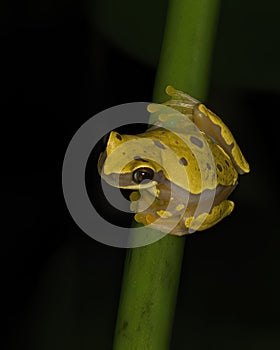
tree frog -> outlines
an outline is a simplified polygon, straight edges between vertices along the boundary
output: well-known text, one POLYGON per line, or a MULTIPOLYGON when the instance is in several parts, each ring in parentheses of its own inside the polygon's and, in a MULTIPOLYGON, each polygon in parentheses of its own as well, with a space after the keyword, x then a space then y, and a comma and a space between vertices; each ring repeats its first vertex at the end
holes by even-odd
POLYGON ((210 228, 232 212, 234 204, 228 197, 237 185, 238 174, 249 173, 249 166, 229 129, 218 116, 197 100, 189 95, 168 85, 165 92, 172 98, 161 105, 149 104, 148 109, 154 119, 153 126, 143 133, 135 135, 122 135, 115 131, 111 131, 107 144, 106 149, 100 156, 98 162, 98 170, 103 179, 114 187, 133 190, 130 195, 131 209, 135 214, 134 218, 137 222, 167 233, 174 234, 179 236, 210 228))

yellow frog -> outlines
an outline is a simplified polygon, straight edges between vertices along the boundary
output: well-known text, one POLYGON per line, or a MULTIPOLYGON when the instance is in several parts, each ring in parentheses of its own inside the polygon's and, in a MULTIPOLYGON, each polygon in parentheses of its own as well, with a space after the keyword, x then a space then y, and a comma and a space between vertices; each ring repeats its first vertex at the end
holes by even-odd
POLYGON ((110 134, 105 152, 100 155, 98 163, 98 170, 103 179, 113 186, 125 189, 135 190, 130 195, 131 209, 135 214, 136 221, 161 231, 177 235, 182 235, 210 228, 232 212, 235 204, 227 198, 237 185, 238 174, 249 173, 249 166, 229 129, 216 114, 212 112, 197 100, 187 94, 168 85, 166 92, 172 99, 161 105, 153 104, 149 105, 148 109, 154 119, 152 127, 142 134, 134 135, 121 135, 113 130, 110 134))

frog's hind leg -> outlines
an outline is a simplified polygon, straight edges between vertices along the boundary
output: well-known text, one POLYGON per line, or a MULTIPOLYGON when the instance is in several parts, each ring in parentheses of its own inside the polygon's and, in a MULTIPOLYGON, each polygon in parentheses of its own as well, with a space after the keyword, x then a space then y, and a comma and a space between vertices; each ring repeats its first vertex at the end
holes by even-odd
POLYGON ((235 166, 237 170, 240 174, 247 173, 249 172, 249 166, 240 149, 234 137, 229 129, 218 116, 202 104, 197 104, 194 108, 193 120, 197 127, 207 135, 213 139, 217 144, 221 146, 224 151, 229 155, 235 166))
POLYGON ((180 236, 193 233, 196 231, 202 231, 207 229, 215 225, 225 217, 231 213, 234 207, 234 203, 229 200, 224 200, 219 204, 213 207, 210 213, 203 213, 195 217, 190 215, 184 220, 172 216, 159 219, 158 215, 145 212, 137 213, 134 218, 139 223, 146 225, 151 225, 151 227, 165 233, 180 236))
POLYGON ((215 141, 230 157, 239 173, 241 174, 249 172, 249 166, 241 151, 230 130, 219 117, 196 99, 187 94, 182 91, 176 89, 171 86, 166 86, 166 92, 172 99, 163 104, 179 111, 185 115, 191 120, 192 120, 199 130, 203 132, 215 141))
POLYGON ((213 226, 223 219, 225 217, 231 213, 234 207, 234 203, 232 201, 228 200, 224 200, 219 204, 213 207, 210 213, 203 213, 195 217, 192 216, 185 219, 185 226, 188 228, 190 233, 192 233, 196 231, 202 231, 209 228, 213 226))

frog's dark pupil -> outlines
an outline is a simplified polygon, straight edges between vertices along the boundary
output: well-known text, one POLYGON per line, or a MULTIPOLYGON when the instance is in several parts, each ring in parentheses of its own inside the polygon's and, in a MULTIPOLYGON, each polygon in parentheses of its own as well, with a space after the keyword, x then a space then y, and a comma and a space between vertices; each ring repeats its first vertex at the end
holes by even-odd
POLYGON ((140 168, 136 170, 135 170, 133 174, 133 181, 138 184, 139 184, 145 180, 149 180, 153 179, 154 175, 154 171, 152 169, 148 168, 140 168))

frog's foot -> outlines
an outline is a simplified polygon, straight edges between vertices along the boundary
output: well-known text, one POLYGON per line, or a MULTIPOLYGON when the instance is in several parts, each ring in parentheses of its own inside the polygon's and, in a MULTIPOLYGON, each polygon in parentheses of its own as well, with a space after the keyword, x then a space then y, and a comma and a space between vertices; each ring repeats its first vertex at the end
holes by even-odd
POLYGON ((185 226, 189 229, 189 233, 193 233, 195 231, 201 231, 209 228, 213 226, 220 221, 225 217, 231 213, 234 207, 234 203, 232 201, 228 200, 224 200, 219 204, 213 207, 210 213, 203 213, 195 217, 192 216, 187 218, 185 221, 185 226))
POLYGON ((190 119, 193 120, 194 107, 201 102, 198 101, 198 100, 185 93, 182 91, 178 90, 173 87, 169 85, 169 86, 166 87, 166 92, 171 98, 171 100, 169 100, 163 103, 163 105, 173 108, 177 110, 186 116, 190 119))
POLYGON ((176 89, 170 85, 168 85, 165 90, 168 96, 169 95, 174 100, 181 100, 189 103, 192 105, 200 103, 200 101, 196 99, 184 92, 176 89))

